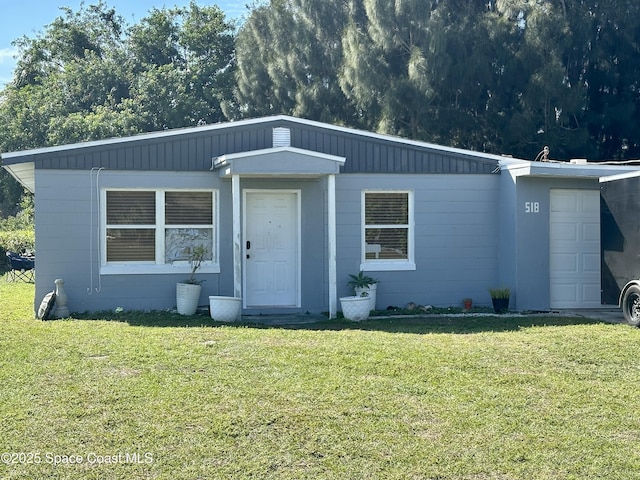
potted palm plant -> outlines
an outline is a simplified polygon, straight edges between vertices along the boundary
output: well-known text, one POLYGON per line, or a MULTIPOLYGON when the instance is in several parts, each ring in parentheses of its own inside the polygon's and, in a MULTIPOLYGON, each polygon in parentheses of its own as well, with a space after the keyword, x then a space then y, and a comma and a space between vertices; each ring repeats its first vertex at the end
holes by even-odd
POLYGON ((364 274, 361 270, 357 275, 353 274, 348 275, 351 279, 348 283, 354 290, 356 296, 362 296, 364 292, 369 301, 369 310, 375 310, 378 280, 364 274))
POLYGON ((489 291, 494 309, 495 313, 502 313, 508 309, 510 296, 510 289, 506 287, 499 288, 490 288, 489 291))
POLYGON ((176 288, 176 304, 178 313, 184 315, 192 315, 196 312, 199 302, 201 291, 201 284, 204 280, 196 280, 195 274, 207 254, 206 246, 200 245, 192 248, 188 257, 191 267, 191 273, 189 278, 182 282, 177 283, 176 288))

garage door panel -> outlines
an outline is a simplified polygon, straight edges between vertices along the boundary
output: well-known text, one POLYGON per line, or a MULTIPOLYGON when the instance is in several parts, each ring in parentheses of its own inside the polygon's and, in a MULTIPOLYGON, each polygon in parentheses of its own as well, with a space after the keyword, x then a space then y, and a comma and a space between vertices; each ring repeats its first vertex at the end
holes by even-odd
POLYGON ((582 212, 592 214, 599 217, 600 211, 600 199, 599 195, 593 195, 591 191, 583 191, 581 195, 582 203, 582 212))
POLYGON ((551 207, 551 211, 554 212, 576 213, 578 210, 578 197, 569 191, 555 190, 554 194, 558 202, 552 203, 551 207))
MULTIPOLYGON (((582 285, 583 291, 582 297, 587 299, 600 298, 601 290, 600 282, 597 284, 586 284, 582 285)), ((595 302, 592 300, 588 306, 600 306, 600 301, 595 302)))
POLYGON ((582 227, 582 237, 584 241, 590 241, 597 242, 599 248, 600 236, 600 227, 599 223, 595 223, 589 222, 591 223, 584 223, 582 227))
POLYGON ((558 273, 562 272, 567 273, 567 272, 575 274, 578 269, 578 256, 574 253, 568 252, 570 253, 559 253, 553 254, 551 258, 551 262, 554 267, 554 270, 558 273))
MULTIPOLYGON (((576 284, 572 282, 568 283, 556 282, 555 286, 551 292, 551 300, 552 306, 562 303, 573 302, 578 302, 578 293, 576 284)), ((557 308, 566 308, 564 307, 554 307, 557 308)))
POLYGON ((577 241, 579 237, 577 226, 573 223, 558 222, 555 226, 551 233, 552 240, 559 241, 564 241, 573 242, 577 241))
POLYGON ((550 196, 550 299, 552 308, 584 308, 600 306, 600 243, 599 192, 594 190, 553 189, 550 196))
POLYGON ((601 264, 600 259, 600 254, 585 254, 582 258, 583 262, 582 271, 586 273, 600 273, 601 264))

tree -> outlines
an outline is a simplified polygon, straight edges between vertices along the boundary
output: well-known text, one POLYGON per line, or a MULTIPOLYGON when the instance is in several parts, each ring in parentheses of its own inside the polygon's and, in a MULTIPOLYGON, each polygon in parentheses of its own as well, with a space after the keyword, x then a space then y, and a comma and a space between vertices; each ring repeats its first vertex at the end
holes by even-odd
POLYGON ((236 43, 236 53, 238 65, 236 97, 243 116, 250 117, 282 113, 314 119, 321 121, 353 124, 358 122, 355 108, 347 99, 340 87, 337 74, 342 61, 341 35, 349 16, 348 2, 334 1, 320 2, 313 0, 274 0, 268 5, 255 6, 246 22, 239 31, 236 43))
MULTIPOLYGON (((193 2, 186 8, 154 9, 136 25, 127 26, 121 16, 102 2, 76 11, 66 8, 62 9, 63 14, 33 38, 23 37, 15 42, 20 52, 12 83, 0 91, 0 150, 11 151, 127 135, 147 131, 223 121, 234 113, 233 84, 235 65, 234 48, 234 25, 225 20, 223 12, 216 6, 200 7, 193 2)), ((6 171, 0 170, 0 214, 14 214, 20 191, 6 171)))
POLYGON ((235 69, 233 24, 225 21, 224 14, 217 6, 199 7, 193 2, 187 8, 153 9, 148 17, 132 28, 128 45, 131 53, 132 89, 133 108, 142 118, 142 130, 153 130, 188 126, 222 121, 234 115, 233 82, 235 69))
POLYGON ((640 4, 627 0, 609 4, 579 0, 499 0, 488 2, 469 0, 329 0, 320 3, 301 0, 273 0, 254 9, 238 35, 238 97, 245 117, 282 112, 446 144, 533 159, 545 144, 550 146, 554 158, 586 157, 591 159, 632 158, 640 154, 638 97, 640 72, 640 4))

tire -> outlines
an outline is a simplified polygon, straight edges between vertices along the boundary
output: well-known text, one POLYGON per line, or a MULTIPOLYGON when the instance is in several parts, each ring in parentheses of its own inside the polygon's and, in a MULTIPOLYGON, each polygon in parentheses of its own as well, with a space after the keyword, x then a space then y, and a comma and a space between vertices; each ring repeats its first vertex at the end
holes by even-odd
POLYGON ((625 292, 622 302, 622 308, 625 320, 629 325, 637 327, 640 326, 640 286, 632 285, 625 292))

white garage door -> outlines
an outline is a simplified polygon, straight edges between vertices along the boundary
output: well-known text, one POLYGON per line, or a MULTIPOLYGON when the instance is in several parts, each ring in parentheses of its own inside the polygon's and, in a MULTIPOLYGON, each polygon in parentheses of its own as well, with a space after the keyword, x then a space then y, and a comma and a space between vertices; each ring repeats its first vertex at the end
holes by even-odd
POLYGON ((592 308, 601 306, 600 253, 600 206, 599 191, 552 189, 550 201, 550 295, 551 308, 592 308))

